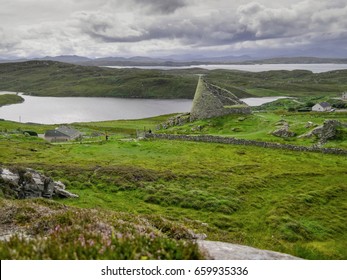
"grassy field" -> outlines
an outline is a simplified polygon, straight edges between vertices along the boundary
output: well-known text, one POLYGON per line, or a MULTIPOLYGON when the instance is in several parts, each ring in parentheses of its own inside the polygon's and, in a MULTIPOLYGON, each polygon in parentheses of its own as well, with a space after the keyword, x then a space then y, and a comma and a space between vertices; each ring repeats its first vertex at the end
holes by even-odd
MULTIPOLYGON (((347 162, 345 156, 327 155, 316 153, 304 153, 220 144, 155 140, 134 140, 126 137, 138 129, 152 127, 161 122, 164 117, 143 120, 78 124, 78 128, 87 133, 110 131, 110 141, 104 141, 102 136, 93 138, 96 142, 74 142, 63 144, 50 144, 37 138, 29 137, 16 133, 22 124, 7 122, 0 122, 0 128, 5 127, 7 132, 0 136, 1 165, 31 167, 39 170, 66 184, 69 191, 79 194, 80 199, 60 200, 56 202, 83 209, 95 209, 117 213, 128 213, 131 217, 121 219, 126 221, 150 215, 164 219, 169 223, 170 232, 177 227, 192 230, 196 233, 205 233, 209 240, 218 240, 253 246, 260 248, 283 252, 310 259, 346 259, 347 233, 347 195, 346 174, 347 162)), ((227 135, 230 129, 226 126, 229 121, 232 128, 236 124, 250 135, 255 127, 261 128, 264 123, 270 122, 270 127, 282 117, 272 113, 268 115, 258 114, 242 121, 238 119, 231 119, 227 122, 223 119, 210 121, 220 123, 208 128, 209 132, 227 135)), ((289 122, 294 121, 303 123, 308 120, 299 114, 284 116, 289 122)), ((323 120, 325 116, 308 115, 316 119, 317 123, 323 120)), ((3 249, 9 244, 0 243, 3 249)), ((168 226, 158 226, 162 231, 168 226)), ((192 248, 192 256, 198 257, 192 248)), ((15 241, 13 247, 20 246, 15 241)), ((38 125, 37 130, 44 128, 38 125)))
MULTIPOLYGON (((347 112, 338 112, 318 113, 312 112, 308 113, 288 112, 284 110, 279 111, 265 112, 257 112, 250 115, 231 115, 204 120, 200 120, 195 122, 160 130, 159 133, 186 134, 198 134, 220 135, 238 138, 253 140, 301 145, 309 146, 317 143, 319 139, 315 137, 309 138, 299 138, 299 136, 309 132, 316 127, 323 124, 325 120, 330 119, 338 120, 342 123, 347 123, 347 112), (296 136, 287 138, 276 137, 270 133, 283 126, 284 123, 288 123, 290 131, 295 132, 296 136), (308 122, 313 123, 307 127, 308 122)), ((326 144, 325 147, 335 147, 347 149, 347 132, 346 128, 340 128, 337 136, 326 144)))

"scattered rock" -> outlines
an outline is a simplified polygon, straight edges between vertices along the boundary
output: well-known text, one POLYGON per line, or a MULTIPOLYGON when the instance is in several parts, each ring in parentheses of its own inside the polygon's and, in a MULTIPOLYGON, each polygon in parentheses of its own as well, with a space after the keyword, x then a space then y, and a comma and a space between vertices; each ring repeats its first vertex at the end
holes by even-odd
POLYGON ((288 126, 289 128, 289 124, 287 123, 288 122, 283 119, 282 119, 275 124, 277 126, 288 126))
POLYGON ((236 132, 241 132, 242 131, 239 127, 235 127, 231 129, 231 131, 236 132))
POLYGON ((29 168, 23 169, 24 168, 14 169, 0 168, 0 188, 6 197, 11 197, 20 199, 41 197, 46 198, 60 197, 65 198, 76 198, 79 196, 69 192, 65 190, 65 186, 62 182, 58 181, 58 182, 52 180, 52 178, 45 176, 34 170, 29 168))
POLYGON ((313 136, 315 136, 319 139, 319 143, 322 144, 326 143, 329 139, 333 139, 336 136, 337 132, 337 128, 342 125, 339 121, 335 120, 325 120, 323 125, 317 127, 311 131, 307 133, 300 136, 300 138, 309 138, 313 136))
POLYGON ((314 126, 314 123, 310 121, 308 121, 305 126, 305 128, 310 128, 314 126))
POLYGON ((280 128, 272 132, 272 135, 279 137, 284 138, 294 137, 296 135, 295 132, 290 131, 289 129, 289 125, 287 123, 280 128))
POLYGON ((192 126, 191 131, 201 131, 203 128, 203 126, 199 125, 197 126, 193 127, 192 126))
POLYGON ((177 126, 181 126, 189 122, 190 120, 190 113, 184 113, 170 118, 165 122, 158 125, 157 127, 158 131, 160 129, 166 129, 170 127, 177 126))

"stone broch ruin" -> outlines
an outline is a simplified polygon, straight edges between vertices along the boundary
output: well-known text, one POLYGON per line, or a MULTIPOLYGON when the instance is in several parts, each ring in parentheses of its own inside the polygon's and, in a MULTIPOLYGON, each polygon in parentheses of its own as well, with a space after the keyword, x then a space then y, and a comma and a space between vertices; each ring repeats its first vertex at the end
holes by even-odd
POLYGON ((251 110, 249 106, 234 95, 234 94, 227 90, 208 83, 200 76, 194 97, 193 104, 190 114, 190 121, 193 121, 201 119, 206 119, 221 116, 232 114, 250 114, 251 110))
POLYGON ((165 129, 169 127, 182 125, 189 122, 193 122, 197 120, 205 119, 232 114, 251 114, 251 108, 232 93, 230 91, 208 83, 200 75, 193 102, 192 108, 190 113, 186 113, 178 115, 169 119, 164 123, 157 126, 157 129, 165 129))

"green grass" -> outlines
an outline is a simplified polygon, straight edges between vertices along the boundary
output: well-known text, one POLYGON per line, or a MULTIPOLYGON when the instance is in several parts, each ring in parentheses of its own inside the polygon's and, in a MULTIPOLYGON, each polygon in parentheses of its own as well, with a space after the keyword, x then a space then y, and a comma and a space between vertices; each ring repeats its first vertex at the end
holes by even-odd
POLYGON ((14 104, 18 103, 22 103, 24 100, 23 98, 17 95, 11 94, 0 94, 0 107, 2 106, 14 104))
MULTIPOLYGON (((1 164, 7 166, 23 166, 37 169, 65 183, 69 191, 80 195, 80 199, 62 200, 58 202, 74 207, 122 212, 137 216, 152 214, 199 233, 205 233, 210 240, 224 241, 292 254, 300 257, 314 259, 346 259, 347 223, 345 213, 347 209, 346 161, 345 156, 328 155, 316 153, 307 153, 208 143, 155 140, 125 141, 116 137, 107 142, 62 144, 52 145, 32 137, 2 136, 0 142, 1 164)), ((273 122, 278 121, 279 115, 273 114, 259 114, 255 120, 233 120, 251 131, 256 120, 260 126, 263 119, 273 122)), ((134 128, 159 122, 161 118, 148 120, 130 121, 130 126, 134 128)), ((299 114, 291 114, 286 117, 289 121, 302 118, 303 122, 308 120, 299 114)), ((109 123, 104 122, 102 126, 118 126, 116 121, 109 123)), ((308 115, 322 121, 323 115, 308 115)), ((125 122, 121 121, 119 127, 126 126, 125 122)), ((12 246, 20 246, 16 243, 12 246)))
POLYGON ((136 136, 136 132, 148 131, 150 128, 153 132, 158 124, 166 121, 169 118, 176 114, 171 114, 169 115, 165 115, 149 118, 138 120, 125 120, 109 121, 99 122, 77 123, 73 126, 79 129, 79 128, 85 131, 98 131, 106 133, 110 133, 116 136, 124 137, 125 136, 136 136))
MULTIPOLYGON (((347 123, 347 116, 346 112, 313 113, 291 113, 284 110, 279 111, 266 112, 256 112, 251 115, 231 115, 202 120, 180 126, 171 127, 167 129, 163 129, 158 132, 162 133, 185 134, 200 134, 219 135, 245 139, 261 141, 284 143, 309 146, 317 143, 320 140, 316 138, 302 138, 294 137, 283 139, 272 135, 271 132, 281 127, 284 121, 288 123, 291 131, 295 132, 298 137, 310 131, 315 127, 323 124, 326 119, 335 119, 343 123, 347 123), (307 128, 307 122, 312 122, 313 126, 307 128)), ((339 128, 339 132, 335 139, 331 139, 326 146, 332 147, 343 148, 347 149, 347 135, 344 128, 339 128)))

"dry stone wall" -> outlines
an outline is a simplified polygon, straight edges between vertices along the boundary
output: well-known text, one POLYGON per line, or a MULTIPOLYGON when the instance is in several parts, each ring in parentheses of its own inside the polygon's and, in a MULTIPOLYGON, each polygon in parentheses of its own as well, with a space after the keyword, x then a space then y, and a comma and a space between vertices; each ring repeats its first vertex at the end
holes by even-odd
POLYGON ((201 142, 219 143, 226 144, 241 145, 252 146, 256 146, 265 148, 282 149, 295 151, 306 152, 318 152, 328 154, 347 155, 347 150, 334 148, 309 147, 278 143, 257 141, 256 140, 238 139, 230 137, 226 137, 206 135, 190 135, 168 134, 158 134, 149 133, 145 134, 146 139, 147 138, 161 139, 190 141, 201 142))

